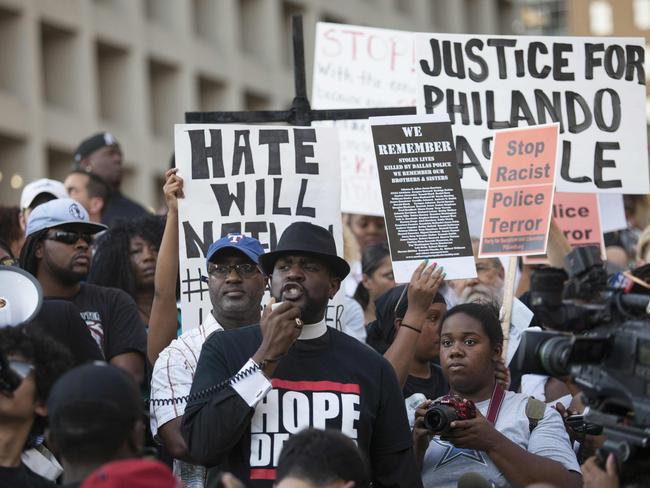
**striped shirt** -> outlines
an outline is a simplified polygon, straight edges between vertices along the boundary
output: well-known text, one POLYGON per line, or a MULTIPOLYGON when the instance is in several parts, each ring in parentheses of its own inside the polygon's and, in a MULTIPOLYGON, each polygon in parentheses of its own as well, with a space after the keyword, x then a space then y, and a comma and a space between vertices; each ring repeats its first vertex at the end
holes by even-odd
MULTIPOLYGON (((162 399, 183 397, 189 395, 192 383, 202 346, 208 336, 214 332, 223 330, 211 312, 201 325, 182 334, 170 343, 160 354, 153 369, 151 385, 151 399, 162 399)), ((172 402, 168 405, 162 405, 151 403, 150 410, 151 418, 150 422, 152 434, 155 438, 158 427, 184 414, 186 402, 180 402, 172 402)))
MULTIPOLYGON (((156 361, 152 375, 151 386, 151 399, 160 399, 179 398, 189 395, 201 350, 204 342, 212 333, 223 330, 211 312, 201 325, 182 334, 170 343, 160 354, 156 361)), ((150 425, 152 434, 155 438, 159 427, 172 420, 183 415, 186 405, 184 401, 161 405, 150 402, 150 425)), ((205 481, 206 471, 204 467, 195 465, 174 459, 173 470, 187 488, 203 488, 205 481)))

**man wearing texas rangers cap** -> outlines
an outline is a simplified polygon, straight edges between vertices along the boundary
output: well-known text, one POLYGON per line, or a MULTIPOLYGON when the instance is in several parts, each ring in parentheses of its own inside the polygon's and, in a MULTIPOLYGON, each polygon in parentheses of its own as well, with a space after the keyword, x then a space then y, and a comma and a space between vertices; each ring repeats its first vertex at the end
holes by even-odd
POLYGON ((156 402, 161 399, 182 397, 189 394, 201 349, 206 338, 215 332, 258 323, 260 318, 260 304, 267 281, 258 267, 259 257, 264 253, 260 242, 256 239, 239 234, 229 234, 210 245, 206 257, 208 288, 212 309, 201 325, 184 333, 161 352, 154 366, 151 389, 151 429, 154 436, 161 441, 175 458, 174 471, 187 486, 196 486, 205 480, 205 468, 191 464, 192 460, 180 432, 180 425, 185 406, 185 401, 156 402))
POLYGON ((57 298, 70 301, 76 306, 107 361, 131 373, 137 382, 142 382, 144 374, 144 355, 146 351, 146 336, 145 327, 139 316, 137 306, 131 297, 122 290, 88 284, 83 281, 89 272, 91 257, 90 245, 94 234, 106 229, 104 225, 91 223, 87 212, 81 204, 69 198, 61 198, 41 204, 30 214, 26 229, 26 240, 20 255, 21 267, 36 277, 40 283, 46 298, 57 298))

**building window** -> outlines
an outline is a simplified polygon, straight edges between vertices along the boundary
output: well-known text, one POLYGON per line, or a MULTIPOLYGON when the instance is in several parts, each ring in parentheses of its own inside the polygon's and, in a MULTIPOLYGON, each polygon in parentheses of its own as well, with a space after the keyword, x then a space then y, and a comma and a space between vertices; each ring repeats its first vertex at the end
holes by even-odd
POLYGON ((634 0, 633 4, 634 20, 636 27, 640 30, 650 30, 650 0, 634 0))
POLYGON ((590 3, 589 9, 590 23, 590 27, 592 34, 602 36, 611 35, 613 31, 613 19, 612 8, 609 2, 605 0, 595 0, 590 3))

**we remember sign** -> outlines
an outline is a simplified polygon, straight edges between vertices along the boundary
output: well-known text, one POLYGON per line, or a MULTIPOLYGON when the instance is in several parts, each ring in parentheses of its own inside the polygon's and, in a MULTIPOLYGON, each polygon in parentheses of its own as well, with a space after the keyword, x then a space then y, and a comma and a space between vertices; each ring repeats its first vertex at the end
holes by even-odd
POLYGON ((650 193, 648 166, 645 103, 644 39, 640 38, 594 38, 456 35, 452 34, 416 34, 416 52, 418 83, 418 110, 428 113, 448 112, 453 124, 463 187, 484 189, 488 178, 494 130, 559 122, 560 128, 558 190, 568 192, 603 192, 645 194, 650 193))
POLYGON ((557 151, 558 123, 536 127, 504 130, 496 132, 489 184, 486 194, 485 210, 479 250, 480 257, 490 257, 502 255, 519 255, 540 254, 545 253, 553 199, 557 151))
MULTIPOLYGON (((367 108, 403 106, 415 106, 416 82, 414 71, 414 35, 408 32, 329 23, 317 23, 316 34, 312 97, 312 106, 318 109, 367 108)), ((340 142, 340 163, 342 179, 341 198, 342 212, 382 216, 382 204, 369 125, 368 120, 339 120, 314 123, 323 126, 335 126, 338 130, 340 142)))
POLYGON ((413 272, 423 259, 432 259, 445 268, 448 279, 458 279, 476 276, 475 266, 455 158, 452 133, 449 121, 435 116, 374 117, 370 119, 375 149, 393 269, 396 281, 400 283, 409 282, 413 272))
MULTIPOLYGON (((229 233, 242 233, 259 239, 266 253, 274 249, 280 236, 288 225, 297 221, 311 222, 329 229, 335 239, 338 251, 342 253, 342 238, 340 208, 340 175, 338 165, 338 145, 334 129, 259 127, 188 124, 175 126, 175 154, 179 175, 183 177, 185 198, 179 200, 181 307, 184 330, 198 326, 211 310, 207 285, 202 277, 206 276, 205 256, 210 243, 229 233)), ((333 326, 342 311, 333 306, 328 309, 328 320, 333 326)))

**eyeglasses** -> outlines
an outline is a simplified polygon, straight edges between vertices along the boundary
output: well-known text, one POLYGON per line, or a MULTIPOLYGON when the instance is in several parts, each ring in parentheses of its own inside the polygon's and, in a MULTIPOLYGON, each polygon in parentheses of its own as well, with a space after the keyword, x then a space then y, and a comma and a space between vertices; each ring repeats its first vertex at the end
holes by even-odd
POLYGON ((15 360, 8 360, 9 367, 22 381, 33 371, 34 367, 31 363, 15 360))
POLYGON ((55 241, 70 245, 75 244, 80 239, 84 240, 87 244, 91 244, 93 240, 93 236, 90 234, 71 231, 67 231, 61 230, 62 231, 57 231, 47 236, 46 239, 55 241))
POLYGON ((244 263, 240 264, 227 265, 221 264, 211 265, 208 269, 208 274, 214 277, 223 278, 229 275, 233 270, 242 278, 247 278, 252 276, 259 271, 257 265, 249 263, 244 263))

